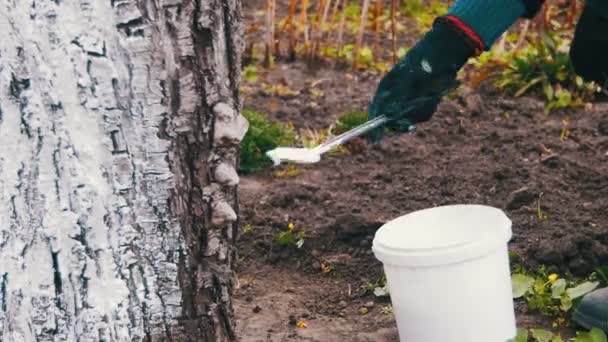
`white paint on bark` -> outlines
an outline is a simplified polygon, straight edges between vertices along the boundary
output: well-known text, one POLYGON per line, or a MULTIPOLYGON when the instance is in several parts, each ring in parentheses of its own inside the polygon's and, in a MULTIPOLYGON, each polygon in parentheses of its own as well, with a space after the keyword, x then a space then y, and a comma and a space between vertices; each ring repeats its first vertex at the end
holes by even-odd
POLYGON ((0 341, 69 341, 228 340, 233 338, 230 297, 236 199, 238 176, 234 170, 239 143, 248 125, 239 113, 238 78, 241 45, 239 20, 240 4, 235 0, 54 0, 6 1, 0 4, 0 32, 4 32, 0 50, 0 308, 0 341))

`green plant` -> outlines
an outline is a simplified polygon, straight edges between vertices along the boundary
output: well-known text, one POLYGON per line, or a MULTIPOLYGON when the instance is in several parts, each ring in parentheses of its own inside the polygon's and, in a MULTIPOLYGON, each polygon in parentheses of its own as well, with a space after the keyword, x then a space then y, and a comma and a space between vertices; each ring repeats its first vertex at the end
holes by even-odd
POLYGON ((561 278, 556 274, 551 274, 547 275, 543 267, 541 268, 537 275, 531 275, 524 273, 517 273, 512 275, 512 280, 513 298, 524 298, 529 308, 540 312, 545 315, 555 316, 559 316, 569 311, 573 306, 573 302, 600 286, 598 281, 588 281, 578 282, 561 278))
MULTIPOLYGON (((547 330, 534 328, 535 329, 518 329, 517 335, 515 339, 511 340, 511 342, 526 342, 530 341, 539 342, 562 342, 566 341, 560 335, 547 330)), ((580 331, 576 333, 576 337, 566 340, 569 342, 608 342, 608 336, 600 329, 595 328, 588 331, 580 331)))
POLYGON ((246 234, 253 232, 253 226, 250 224, 246 224, 243 228, 243 233, 246 234))
POLYGON ((240 160, 240 171, 243 173, 250 173, 272 164, 264 153, 279 146, 289 146, 296 143, 296 136, 293 127, 287 124, 270 121, 266 115, 246 108, 242 113, 249 122, 249 129, 241 143, 240 160))
POLYGON ((295 177, 305 172, 294 164, 290 164, 288 165, 282 169, 278 170, 274 172, 274 176, 278 178, 288 178, 295 177))
POLYGON ((546 111, 562 108, 576 108, 584 106, 586 100, 590 99, 598 88, 592 83, 586 83, 575 73, 570 61, 568 50, 570 43, 569 36, 572 32, 558 33, 549 33, 542 31, 539 38, 533 37, 532 42, 521 48, 516 46, 512 51, 499 53, 495 50, 483 54, 471 63, 477 67, 476 74, 471 81, 473 88, 483 80, 488 79, 493 80, 496 86, 517 97, 533 91, 543 92, 546 102, 546 111))
POLYGON ((312 148, 316 147, 325 141, 330 138, 331 134, 329 129, 325 129, 315 130, 307 129, 300 131, 299 137, 301 142, 304 147, 308 148, 312 148))
POLYGON ((603 287, 608 287, 608 265, 604 265, 597 268, 596 273, 603 287))
POLYGON ((281 246, 295 246, 300 249, 304 243, 304 238, 305 234, 303 230, 296 231, 294 223, 289 223, 287 229, 278 233, 276 238, 276 242, 281 246))
POLYGON ((377 297, 382 297, 389 296, 390 294, 387 283, 385 274, 381 276, 374 282, 368 282, 361 286, 361 291, 363 295, 372 294, 377 297))
POLYGON ((368 118, 367 112, 357 111, 352 111, 344 114, 340 116, 337 120, 335 124, 334 131, 335 134, 341 134, 358 126, 366 122, 368 118))
POLYGON ((241 72, 241 75, 244 80, 249 83, 256 83, 258 80, 257 66, 251 64, 244 67, 241 72))

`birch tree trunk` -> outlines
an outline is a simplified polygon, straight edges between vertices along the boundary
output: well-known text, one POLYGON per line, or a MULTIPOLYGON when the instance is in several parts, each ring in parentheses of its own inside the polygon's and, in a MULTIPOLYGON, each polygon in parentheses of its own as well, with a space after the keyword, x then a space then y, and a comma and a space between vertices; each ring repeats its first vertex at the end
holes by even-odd
POLYGON ((230 297, 234 282, 232 270, 237 214, 237 175, 235 169, 239 143, 248 126, 241 115, 238 89, 241 51, 240 0, 5 0, 0 3, 0 219, 0 341, 234 341, 234 323, 230 297))

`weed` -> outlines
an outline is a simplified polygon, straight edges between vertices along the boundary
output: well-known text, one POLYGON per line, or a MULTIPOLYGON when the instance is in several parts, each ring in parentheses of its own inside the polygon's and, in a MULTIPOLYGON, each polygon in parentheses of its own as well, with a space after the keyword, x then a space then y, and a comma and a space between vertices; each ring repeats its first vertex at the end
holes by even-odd
POLYGON ((573 306, 575 301, 595 289, 599 286, 599 282, 587 280, 580 282, 565 279, 560 277, 556 274, 547 274, 544 268, 540 268, 537 275, 531 275, 524 273, 516 273, 512 275, 513 298, 524 298, 529 308, 540 312, 545 315, 560 317, 565 313, 569 312, 573 306))
POLYGON ((383 306, 381 310, 381 313, 385 315, 393 315, 394 313, 394 311, 392 305, 388 304, 390 305, 383 306))
POLYGON ((286 85, 278 83, 268 86, 267 85, 264 89, 264 93, 270 96, 278 96, 282 97, 287 96, 295 96, 299 94, 299 91, 291 89, 286 85))
MULTIPOLYGON (((556 334, 550 331, 543 329, 518 329, 516 338, 509 342, 527 342, 531 340, 535 342, 564 342, 564 340, 559 333, 556 334)), ((595 328, 588 331, 582 332, 580 331, 576 333, 576 337, 566 341, 570 342, 604 342, 608 340, 608 336, 600 329, 595 328)))
POLYGON ((252 225, 248 224, 246 224, 243 228, 243 233, 246 234, 251 233, 253 232, 253 228, 252 225))
POLYGON ((240 162, 240 171, 244 173, 250 173, 272 164, 264 153, 279 146, 287 146, 295 144, 296 140, 296 136, 293 128, 289 125, 270 121, 266 115, 245 108, 242 113, 249 122, 249 129, 241 143, 240 162))
POLYGON ((290 178, 295 177, 304 173, 304 170, 300 169, 295 165, 293 164, 288 164, 284 169, 280 170, 274 172, 274 176, 278 178, 290 178))
POLYGON ((446 4, 439 1, 431 1, 427 6, 423 1, 419 0, 406 0, 406 4, 407 12, 411 13, 411 16, 416 19, 417 25, 417 29, 419 33, 423 33, 427 31, 431 28, 432 24, 436 17, 443 15, 448 12, 448 8, 446 4), (408 2, 410 4, 408 8, 407 6, 408 2))
POLYGON ((299 137, 301 142, 304 147, 308 148, 312 148, 316 147, 325 141, 331 136, 330 129, 313 130, 307 129, 301 131, 299 137))
POLYGON ((569 127, 568 127, 571 121, 570 118, 564 118, 562 121, 562 129, 560 135, 560 140, 562 143, 566 141, 568 139, 569 135, 569 127))
POLYGON ((241 72, 241 75, 244 80, 249 83, 256 83, 258 80, 258 71, 256 66, 254 65, 246 65, 241 72))
POLYGON ((287 230, 279 232, 277 235, 276 242, 281 246, 294 246, 298 248, 302 247, 304 243, 304 238, 305 234, 303 230, 300 230, 296 232, 294 223, 289 223, 287 230))
POLYGON ((600 281, 602 286, 607 287, 608 287, 608 265, 604 265, 597 268, 596 272, 598 280, 600 281))
POLYGON ((334 130, 334 134, 341 134, 367 122, 368 116, 366 112, 358 111, 352 111, 344 114, 339 117, 336 122, 334 130))
POLYGON ((367 295, 372 294, 377 297, 382 297, 389 296, 389 291, 388 286, 385 275, 384 274, 373 283, 369 282, 363 285, 362 285, 360 289, 363 295, 367 295))
POLYGON ((522 48, 503 53, 499 53, 495 50, 483 54, 471 63, 477 67, 475 75, 471 80, 471 86, 476 87, 482 80, 489 79, 493 80, 496 86, 517 97, 533 91, 541 91, 545 98, 547 112, 561 108, 578 108, 584 106, 586 100, 590 99, 597 90, 595 84, 584 82, 581 77, 576 75, 570 61, 568 50, 571 41, 563 34, 540 32, 541 39, 534 39, 533 42, 522 48))
POLYGON ((542 209, 542 205, 541 201, 543 194, 544 193, 540 193, 537 202, 537 217, 541 220, 545 221, 549 219, 548 215, 544 213, 544 212, 542 209))

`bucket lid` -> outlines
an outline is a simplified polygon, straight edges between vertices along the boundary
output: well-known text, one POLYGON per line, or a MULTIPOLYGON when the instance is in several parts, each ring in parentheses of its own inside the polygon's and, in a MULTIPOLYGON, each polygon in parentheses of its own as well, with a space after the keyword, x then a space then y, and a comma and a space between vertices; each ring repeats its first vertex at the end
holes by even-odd
POLYGON ((450 205, 417 211, 388 222, 377 231, 373 243, 373 250, 377 258, 385 264, 405 266, 430 266, 456 263, 484 256, 502 247, 510 240, 512 235, 511 222, 501 209, 479 205, 450 205))

